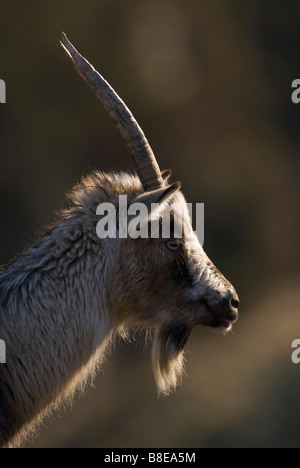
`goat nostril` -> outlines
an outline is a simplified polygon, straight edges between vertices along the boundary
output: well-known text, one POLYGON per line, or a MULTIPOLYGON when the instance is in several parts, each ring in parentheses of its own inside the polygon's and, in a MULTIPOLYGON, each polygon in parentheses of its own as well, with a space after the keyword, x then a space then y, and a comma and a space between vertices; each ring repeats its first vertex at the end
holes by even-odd
POLYGON ((225 303, 227 308, 228 306, 230 310, 235 312, 236 314, 238 311, 238 309, 240 305, 239 297, 238 296, 234 289, 232 290, 228 290, 225 297, 225 303))
POLYGON ((240 305, 240 301, 237 299, 231 299, 230 304, 232 308, 237 309, 238 309, 239 305, 240 305))

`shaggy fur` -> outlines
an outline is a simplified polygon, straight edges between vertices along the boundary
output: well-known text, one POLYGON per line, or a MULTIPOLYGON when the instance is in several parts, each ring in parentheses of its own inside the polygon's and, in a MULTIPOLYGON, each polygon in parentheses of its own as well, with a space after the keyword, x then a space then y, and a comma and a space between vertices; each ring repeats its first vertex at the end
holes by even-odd
MULTIPOLYGON (((161 201, 162 192, 145 193, 138 178, 134 176, 94 173, 77 186, 70 196, 70 207, 61 214, 61 218, 30 250, 0 273, 0 336, 7 346, 7 365, 0 365, 0 447, 17 446, 37 423, 64 400, 71 399, 76 388, 84 385, 88 377, 93 375, 103 360, 109 345, 118 333, 124 336, 133 327, 152 330, 153 338, 152 358, 154 372, 159 392, 166 394, 175 386, 183 373, 183 348, 193 327, 200 324, 228 331, 236 318, 213 313, 211 308, 232 287, 207 258, 201 247, 196 251, 169 251, 162 239, 98 239, 95 227, 100 218, 96 216, 97 205, 104 202, 114 203, 117 209, 119 194, 127 194, 129 203, 142 199, 146 202, 161 201)), ((164 204, 174 202, 185 204, 183 195, 178 191, 169 195, 164 204)))

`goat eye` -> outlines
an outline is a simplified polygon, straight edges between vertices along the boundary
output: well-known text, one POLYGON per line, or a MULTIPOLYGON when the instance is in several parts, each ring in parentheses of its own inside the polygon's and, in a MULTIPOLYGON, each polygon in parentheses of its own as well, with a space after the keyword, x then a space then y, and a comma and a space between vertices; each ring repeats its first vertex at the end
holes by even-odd
POLYGON ((178 250, 181 246, 181 242, 180 240, 177 240, 173 241, 168 241, 166 244, 167 248, 170 250, 174 251, 178 250))

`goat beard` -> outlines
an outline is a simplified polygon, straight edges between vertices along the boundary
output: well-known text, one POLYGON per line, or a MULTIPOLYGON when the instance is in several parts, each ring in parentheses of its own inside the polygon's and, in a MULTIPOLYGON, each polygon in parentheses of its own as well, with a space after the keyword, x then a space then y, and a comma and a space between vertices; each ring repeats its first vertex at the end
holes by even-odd
POLYGON ((152 362, 153 370, 159 394, 168 395, 181 381, 184 371, 184 355, 183 350, 192 330, 183 323, 157 327, 154 331, 154 335, 152 349, 152 362))

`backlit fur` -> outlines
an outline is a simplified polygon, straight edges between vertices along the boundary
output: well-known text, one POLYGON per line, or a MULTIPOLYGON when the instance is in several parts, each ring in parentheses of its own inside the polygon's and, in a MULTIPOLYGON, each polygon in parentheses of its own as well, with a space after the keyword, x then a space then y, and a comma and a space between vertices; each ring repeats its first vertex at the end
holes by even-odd
MULTIPOLYGON (((0 447, 16 446, 43 418, 64 401, 72 398, 76 388, 82 388, 103 362, 112 341, 119 334, 125 337, 132 328, 144 329, 152 335, 152 359, 154 373, 159 393, 168 394, 183 376, 183 349, 191 331, 198 324, 227 331, 231 329, 230 322, 214 315, 207 305, 216 302, 232 287, 212 264, 198 243, 198 250, 187 250, 182 247, 178 252, 169 251, 163 239, 99 239, 96 233, 96 225, 100 218, 96 216, 97 205, 104 202, 111 202, 118 208, 118 195, 127 194, 129 203, 139 200, 154 202, 158 194, 145 194, 138 178, 127 174, 109 175, 94 173, 79 184, 69 197, 69 208, 63 212, 55 225, 26 253, 0 273, 0 337, 7 345, 7 365, 0 365, 0 447)), ((164 207, 175 201, 186 209, 183 194, 178 191, 164 201, 160 215, 164 215, 164 207)))

